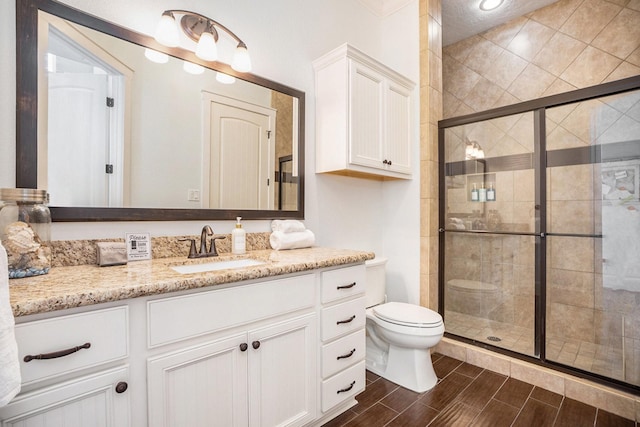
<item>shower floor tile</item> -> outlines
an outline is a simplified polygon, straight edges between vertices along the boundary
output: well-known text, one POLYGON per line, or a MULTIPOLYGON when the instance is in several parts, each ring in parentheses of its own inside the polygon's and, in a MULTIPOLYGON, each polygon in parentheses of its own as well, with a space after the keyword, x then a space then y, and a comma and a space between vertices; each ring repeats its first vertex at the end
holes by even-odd
MULTIPOLYGON (((636 385, 640 385, 640 351, 638 347, 640 341, 632 338, 618 339, 613 338, 602 340, 598 343, 563 338, 547 335, 546 358, 562 364, 636 385)), ((473 316, 452 311, 445 311, 445 324, 447 332, 480 342, 527 355, 534 355, 534 338, 533 325, 529 328, 473 316)))

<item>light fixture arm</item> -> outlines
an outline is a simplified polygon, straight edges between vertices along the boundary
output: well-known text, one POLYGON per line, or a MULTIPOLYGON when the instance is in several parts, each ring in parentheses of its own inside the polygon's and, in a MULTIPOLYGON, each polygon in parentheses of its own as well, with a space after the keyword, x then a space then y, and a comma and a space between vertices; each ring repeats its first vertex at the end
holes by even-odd
POLYGON ((181 25, 186 35, 193 40, 197 42, 202 31, 193 31, 193 23, 197 23, 199 21, 205 23, 205 28, 209 28, 211 26, 222 30, 225 32, 237 42, 239 46, 246 48, 246 44, 232 31, 222 24, 208 17, 196 12, 178 9, 171 9, 163 11, 163 14, 179 14, 184 16, 181 20, 181 25), (190 25, 190 29, 185 28, 185 25, 190 25), (186 17, 190 17, 192 18, 184 19, 186 17))

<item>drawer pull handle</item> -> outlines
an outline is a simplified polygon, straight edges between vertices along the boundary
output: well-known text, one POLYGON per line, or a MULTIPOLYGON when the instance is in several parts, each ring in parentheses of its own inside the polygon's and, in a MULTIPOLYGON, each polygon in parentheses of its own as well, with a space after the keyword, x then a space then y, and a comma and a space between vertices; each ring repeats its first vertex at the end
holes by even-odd
POLYGON ((242 352, 246 351, 248 348, 248 344, 246 343, 241 343, 239 347, 242 352))
POLYGON ((354 315, 349 318, 349 319, 338 321, 336 323, 337 325, 342 324, 350 323, 352 321, 356 318, 356 315, 354 315))
POLYGON ((125 392, 128 388, 128 384, 125 382, 120 382, 116 385, 115 389, 116 393, 118 393, 120 394, 125 392))
POLYGON ((91 343, 85 343, 85 344, 68 349, 50 353, 36 355, 34 356, 30 355, 26 355, 23 359, 25 363, 35 359, 40 360, 52 359, 66 356, 76 352, 82 349, 87 349, 91 347, 91 343))
POLYGON ((337 286, 337 290, 348 289, 353 288, 358 283, 354 282, 348 285, 337 286))
POLYGON ((353 381, 350 385, 349 387, 342 389, 338 390, 337 393, 338 394, 350 391, 354 386, 356 383, 356 381, 353 381))
POLYGON ((258 342, 257 340, 252 342, 252 346, 254 349, 258 349, 259 348, 261 344, 259 340, 258 342))
POLYGON ((337 360, 349 358, 350 357, 355 353, 356 349, 355 348, 347 354, 343 355, 337 357, 337 360))

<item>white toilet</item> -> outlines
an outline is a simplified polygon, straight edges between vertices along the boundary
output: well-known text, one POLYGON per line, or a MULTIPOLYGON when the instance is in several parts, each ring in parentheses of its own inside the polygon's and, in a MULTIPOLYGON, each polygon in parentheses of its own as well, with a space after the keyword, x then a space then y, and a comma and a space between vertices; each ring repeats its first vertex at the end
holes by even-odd
POLYGON ((442 339, 444 332, 444 324, 441 315, 427 308, 411 304, 395 302, 386 303, 385 286, 385 266, 387 259, 377 258, 366 262, 366 299, 367 303, 366 320, 366 366, 368 370, 408 389, 418 392, 424 392, 435 386, 437 378, 432 365, 430 350, 442 339))

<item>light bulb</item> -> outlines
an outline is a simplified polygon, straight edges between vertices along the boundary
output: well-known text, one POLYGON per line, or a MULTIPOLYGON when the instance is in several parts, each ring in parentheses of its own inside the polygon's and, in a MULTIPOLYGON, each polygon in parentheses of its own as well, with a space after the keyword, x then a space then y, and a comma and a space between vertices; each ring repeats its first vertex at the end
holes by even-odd
POLYGON ((241 72, 247 72, 251 71, 251 62, 246 45, 244 43, 240 42, 237 47, 235 52, 231 66, 235 70, 241 72))
POLYGON ((503 2, 503 0, 482 0, 479 6, 480 9, 486 11, 492 10, 500 6, 503 2))
POLYGON ((205 68, 198 64, 192 63, 191 62, 185 61, 183 65, 183 67, 184 71, 188 72, 188 73, 196 75, 201 74, 204 72, 205 68))
POLYGON ((170 47, 174 47, 178 46, 179 42, 179 34, 177 25, 174 17, 171 12, 164 12, 157 26, 155 36, 156 41, 166 46, 170 47))
POLYGON ((221 83, 226 84, 231 84, 235 83, 235 77, 229 75, 224 73, 218 72, 216 74, 216 80, 221 83))
POLYGON ((145 57, 151 61, 153 62, 162 64, 163 63, 167 63, 169 58, 168 55, 167 55, 163 53, 152 49, 146 48, 145 51, 145 57))
POLYGON ((216 61, 218 56, 217 52, 217 48, 215 39, 212 33, 208 31, 204 31, 201 35, 196 48, 195 53, 198 57, 204 60, 209 61, 216 61))

